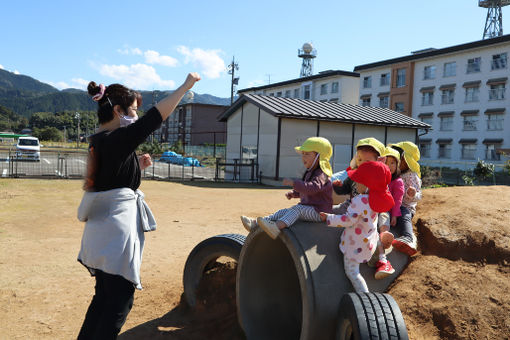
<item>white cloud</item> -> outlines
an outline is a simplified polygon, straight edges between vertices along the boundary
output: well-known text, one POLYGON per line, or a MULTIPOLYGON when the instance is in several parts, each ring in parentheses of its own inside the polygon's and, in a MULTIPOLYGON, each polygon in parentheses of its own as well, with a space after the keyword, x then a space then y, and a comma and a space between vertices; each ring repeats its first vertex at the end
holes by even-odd
POLYGON ((145 61, 150 64, 157 64, 165 66, 173 67, 177 66, 178 62, 178 60, 172 57, 168 56, 161 55, 156 51, 151 50, 147 50, 144 54, 145 58, 145 61))
POLYGON ((17 75, 18 75, 21 73, 17 70, 13 70, 15 71, 11 72, 17 75))
POLYGON ((171 89, 175 87, 175 82, 171 80, 162 80, 155 70, 152 66, 138 63, 139 64, 127 65, 102 65, 98 68, 101 75, 107 76, 119 81, 130 88, 141 90, 149 90, 153 88, 153 86, 159 86, 164 87, 167 89, 171 89))
POLYGON ((191 62, 194 66, 199 67, 204 75, 209 78, 218 78, 224 72, 226 68, 225 63, 219 55, 223 51, 219 50, 205 50, 198 48, 190 49, 185 46, 178 46, 177 51, 185 57, 185 62, 186 64, 191 62))
POLYGON ((252 87, 256 87, 260 86, 265 85, 264 81, 262 80, 256 79, 258 80, 251 81, 249 82, 247 87, 249 88, 252 87))
POLYGON ((141 50, 138 48, 129 48, 127 47, 123 49, 117 49, 117 52, 124 55, 141 55, 143 54, 141 50))
POLYGON ((3 65, 0 64, 0 69, 4 69, 3 65))
POLYGON ((57 82, 46 81, 48 82, 45 82, 56 88, 60 90, 70 88, 71 86, 67 83, 63 81, 57 82))

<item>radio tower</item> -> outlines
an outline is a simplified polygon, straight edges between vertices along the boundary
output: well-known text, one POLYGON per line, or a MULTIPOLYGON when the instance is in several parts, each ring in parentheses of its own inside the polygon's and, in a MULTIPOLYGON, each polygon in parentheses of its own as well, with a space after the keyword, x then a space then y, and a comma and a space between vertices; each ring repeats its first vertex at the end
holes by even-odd
POLYGON ((510 0, 479 0, 479 7, 487 8, 488 9, 484 31, 483 35, 483 39, 488 39, 497 37, 503 35, 502 16, 502 7, 510 5, 510 0))
POLYGON ((298 49, 298 57, 302 58, 303 59, 302 64, 300 75, 300 77, 304 77, 311 76, 313 73, 313 59, 317 56, 317 52, 313 47, 311 43, 304 43, 302 47, 302 49, 298 49))

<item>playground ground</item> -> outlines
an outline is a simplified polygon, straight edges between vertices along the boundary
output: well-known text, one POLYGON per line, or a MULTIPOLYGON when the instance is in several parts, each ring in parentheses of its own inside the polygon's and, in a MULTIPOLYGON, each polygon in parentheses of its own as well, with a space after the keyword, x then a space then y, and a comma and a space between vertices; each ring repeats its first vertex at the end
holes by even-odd
MULTIPOLYGON (((411 339, 509 339, 510 329, 510 186, 489 186, 485 187, 458 187, 426 189, 415 220, 420 239, 421 250, 389 290, 402 310, 411 339)), ((83 226, 76 218, 76 210, 82 195, 80 180, 65 180, 0 179, 0 275, 3 283, 0 288, 0 339, 71 339, 77 335, 93 292, 94 280, 76 260, 83 226)), ((192 313, 180 304, 182 291, 182 271, 188 254, 195 245, 207 237, 225 233, 246 233, 240 223, 239 215, 259 216, 293 204, 283 196, 285 189, 209 183, 144 181, 141 187, 158 221, 158 231, 147 234, 141 275, 144 290, 135 292, 135 302, 119 339, 240 339, 235 316, 212 306, 192 313)), ((232 287, 232 269, 218 275, 210 282, 232 287)), ((222 299, 232 299, 232 295, 222 289, 209 305, 222 299)))

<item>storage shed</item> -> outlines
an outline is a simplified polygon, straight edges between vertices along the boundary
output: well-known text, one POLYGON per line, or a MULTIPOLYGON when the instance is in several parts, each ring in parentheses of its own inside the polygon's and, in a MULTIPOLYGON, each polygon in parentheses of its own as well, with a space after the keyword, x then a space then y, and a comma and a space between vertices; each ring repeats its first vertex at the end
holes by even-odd
MULTIPOLYGON (((227 122, 227 143, 226 154, 227 162, 253 163, 258 164, 258 174, 262 183, 273 185, 278 184, 284 177, 299 178, 305 170, 299 156, 294 149, 310 136, 320 136, 328 139, 334 148, 331 162, 334 172, 345 169, 353 156, 358 139, 373 136, 385 144, 407 140, 413 141, 418 144, 419 135, 431 127, 427 124, 387 108, 370 107, 341 103, 325 102, 250 94, 244 94, 217 119, 227 122)), ((251 168, 241 167, 240 173, 231 166, 226 166, 225 179, 249 180, 251 168)))

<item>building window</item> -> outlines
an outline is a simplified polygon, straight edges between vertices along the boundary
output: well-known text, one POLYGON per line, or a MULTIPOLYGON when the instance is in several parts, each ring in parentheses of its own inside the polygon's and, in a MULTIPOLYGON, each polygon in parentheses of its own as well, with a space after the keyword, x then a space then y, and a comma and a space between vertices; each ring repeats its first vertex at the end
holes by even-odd
POLYGON ((452 131, 453 129, 453 116, 444 116, 440 117, 440 131, 452 131))
POLYGON ((386 86, 390 84, 390 73, 383 73, 385 74, 381 74, 380 81, 380 86, 386 86))
POLYGON ((501 100, 505 99, 505 84, 497 84, 495 85, 490 85, 489 96, 489 100, 501 100))
POLYGON ((257 157, 257 146, 247 146, 243 145, 242 148, 242 159, 256 159, 257 157))
POLYGON ((397 74, 396 87, 404 87, 406 84, 406 69, 404 68, 397 70, 397 74))
POLYGON ((457 75, 456 74, 456 62, 450 62, 444 64, 443 76, 445 77, 449 77, 457 75))
POLYGON ((471 102, 478 102, 479 100, 479 87, 469 87, 471 88, 466 88, 465 99, 465 101, 466 103, 471 102))
POLYGON ((485 159, 488 160, 496 161, 500 161, 500 155, 497 151, 497 147, 498 148, 502 145, 500 144, 486 144, 485 159))
POLYGON ((444 89, 446 90, 442 90, 441 103, 442 104, 452 104, 454 103, 454 99, 455 91, 454 89, 444 89))
POLYGON ((422 92, 422 101, 421 105, 424 106, 433 105, 433 92, 429 91, 425 91, 427 92, 422 92))
POLYGON ((438 146, 438 158, 450 159, 451 157, 451 144, 449 143, 439 143, 438 146))
POLYGON ((339 89, 339 83, 337 82, 333 82, 331 85, 331 93, 338 93, 339 89))
MULTIPOLYGON (((433 119, 432 115, 423 115, 425 116, 421 116, 420 119, 422 122, 427 124, 431 126, 432 126, 433 120, 433 119)), ((425 129, 420 129, 419 132, 421 134, 426 134, 427 132, 427 130, 425 129)))
POLYGON ((362 101, 361 105, 364 106, 371 106, 371 97, 362 97, 361 100, 362 101))
POLYGON ((502 54, 497 54, 492 56, 491 70, 505 69, 507 66, 507 53, 500 53, 502 54))
POLYGON ((473 115, 465 115, 463 118, 463 130, 466 131, 476 131, 477 129, 477 116, 473 115))
POLYGON ((476 144, 472 143, 465 143, 463 144, 462 145, 461 158, 464 159, 475 159, 476 151, 477 147, 476 144))
POLYGON ((311 96, 310 85, 305 85, 304 88, 304 99, 310 99, 311 96))
POLYGON ((269 96, 274 96, 274 93, 269 93, 269 96))
POLYGON ((503 130, 503 123, 504 119, 503 114, 487 114, 487 130, 495 131, 496 130, 503 130))
POLYGON ((424 69, 424 74, 423 79, 425 80, 430 79, 434 79, 435 77, 435 71, 436 67, 432 65, 430 66, 425 66, 424 69))
POLYGON ((299 91, 300 93, 299 89, 294 89, 294 98, 299 98, 299 91))
POLYGON ((382 96, 380 97, 379 98, 379 107, 384 108, 388 108, 389 106, 389 96, 382 96))
POLYGON ((334 103, 338 103, 338 98, 331 98, 329 101, 329 102, 334 103))
POLYGON ((481 58, 479 57, 475 58, 468 59, 467 68, 466 74, 467 73, 471 73, 480 72, 481 68, 481 58))
POLYGON ((276 95, 277 97, 281 97, 282 96, 282 92, 280 91, 278 91, 276 95))
POLYGON ((431 143, 429 142, 420 142, 419 145, 421 157, 426 158, 430 158, 431 156, 431 143))
POLYGON ((327 93, 327 84, 321 84, 320 89, 320 95, 326 95, 327 93))
POLYGON ((396 102, 395 105, 395 111, 398 112, 403 112, 404 110, 404 103, 402 102, 396 102))
POLYGON ((291 90, 286 90, 285 93, 285 98, 290 98, 291 96, 291 90))
POLYGON ((368 76, 363 78, 363 88, 371 88, 371 76, 368 76))

